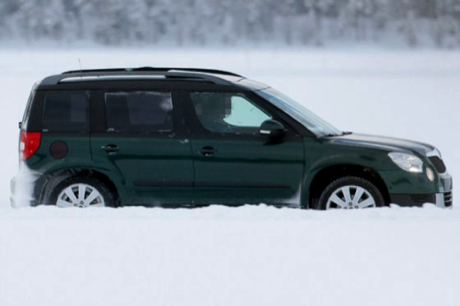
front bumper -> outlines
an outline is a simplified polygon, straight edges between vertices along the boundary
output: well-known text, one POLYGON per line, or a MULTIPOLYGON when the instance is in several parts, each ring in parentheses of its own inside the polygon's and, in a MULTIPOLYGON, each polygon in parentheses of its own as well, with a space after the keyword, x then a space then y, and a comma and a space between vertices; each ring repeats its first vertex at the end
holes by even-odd
POLYGON ((432 203, 439 207, 445 208, 452 207, 453 203, 452 191, 453 187, 452 177, 448 173, 438 174, 436 180, 432 182, 428 180, 425 173, 413 174, 408 172, 394 171, 385 171, 380 173, 388 188, 390 196, 390 202, 397 205, 406 207, 415 206, 421 207, 426 203, 432 203))
POLYGON ((400 206, 407 207, 420 207, 427 203, 431 203, 436 205, 437 207, 446 208, 452 208, 453 202, 452 192, 429 194, 391 194, 390 196, 391 202, 400 206))

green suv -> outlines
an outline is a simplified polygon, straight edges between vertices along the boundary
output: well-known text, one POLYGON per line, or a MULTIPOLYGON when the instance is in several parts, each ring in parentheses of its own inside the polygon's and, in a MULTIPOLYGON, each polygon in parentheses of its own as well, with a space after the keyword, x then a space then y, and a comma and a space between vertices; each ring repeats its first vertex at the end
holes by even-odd
POLYGON ((393 203, 403 206, 420 206, 427 202, 449 208, 452 204, 452 180, 437 149, 430 145, 410 141, 342 132, 329 124, 283 94, 268 86, 230 72, 205 69, 145 68, 71 71, 48 77, 34 86, 20 126, 20 171, 11 183, 11 201, 13 206, 47 204, 63 207, 116 206, 142 205, 147 206, 190 206, 214 204, 240 205, 260 203, 318 209, 355 209, 385 206, 393 203))

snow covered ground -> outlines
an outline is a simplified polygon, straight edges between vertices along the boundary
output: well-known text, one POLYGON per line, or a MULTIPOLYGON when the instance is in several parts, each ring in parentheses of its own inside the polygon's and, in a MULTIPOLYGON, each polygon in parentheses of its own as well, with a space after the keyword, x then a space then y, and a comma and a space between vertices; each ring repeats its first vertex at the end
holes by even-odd
MULTIPOLYGON (((460 172, 459 109, 460 53, 429 51, 401 51, 243 50, 93 49, 15 49, 4 46, 0 51, 0 91, 2 148, 0 152, 3 173, 0 177, 0 306, 52 305, 371 305, 459 305, 460 245, 460 209, 442 210, 429 205, 423 208, 402 209, 397 207, 363 211, 343 211, 323 212, 255 206, 232 208, 217 206, 195 209, 150 209, 142 208, 67 210, 44 207, 33 209, 11 209, 8 202, 9 180, 17 171, 17 123, 21 118, 29 91, 34 82, 50 74, 79 68, 79 59, 83 68, 146 66, 191 66, 227 69, 267 83, 295 98, 341 129, 425 141, 439 147, 455 181, 460 172)), ((460 204, 457 199, 459 188, 454 188, 454 206, 460 204)))

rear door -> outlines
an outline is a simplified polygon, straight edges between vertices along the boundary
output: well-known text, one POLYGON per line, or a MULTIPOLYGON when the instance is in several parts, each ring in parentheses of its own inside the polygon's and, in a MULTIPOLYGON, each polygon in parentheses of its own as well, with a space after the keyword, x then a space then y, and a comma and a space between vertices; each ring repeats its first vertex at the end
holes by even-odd
POLYGON ((193 163, 191 157, 191 144, 187 138, 187 133, 177 95, 174 91, 142 90, 131 91, 124 90, 120 91, 99 91, 97 101, 93 107, 91 143, 91 149, 95 165, 119 180, 122 187, 122 200, 124 205, 183 205, 192 203, 193 181, 193 163))
POLYGON ((278 116, 274 112, 263 105, 263 101, 254 94, 237 92, 189 92, 191 120, 190 124, 193 130, 192 143, 194 157, 195 179, 195 189, 194 198, 196 203, 209 204, 255 204, 264 203, 271 204, 298 205, 300 200, 300 190, 303 176, 304 164, 304 153, 303 138, 278 116), (259 133, 259 128, 264 120, 275 119, 283 123, 287 129, 286 136, 283 140, 276 141, 259 133))

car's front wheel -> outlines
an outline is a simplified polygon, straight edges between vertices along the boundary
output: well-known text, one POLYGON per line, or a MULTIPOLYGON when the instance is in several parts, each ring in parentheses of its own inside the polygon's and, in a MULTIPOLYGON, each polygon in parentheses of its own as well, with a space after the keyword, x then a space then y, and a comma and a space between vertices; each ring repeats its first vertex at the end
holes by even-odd
POLYGON ((52 203, 59 207, 78 207, 82 208, 91 207, 98 207, 113 206, 114 200, 113 195, 105 185, 94 178, 90 177, 71 177, 58 184, 51 194, 51 203, 52 203))
POLYGON ((384 200, 382 194, 374 184, 362 178, 349 176, 347 177, 343 177, 332 182, 325 188, 319 200, 320 209, 330 210, 331 209, 359 209, 372 208, 384 206, 384 200))

